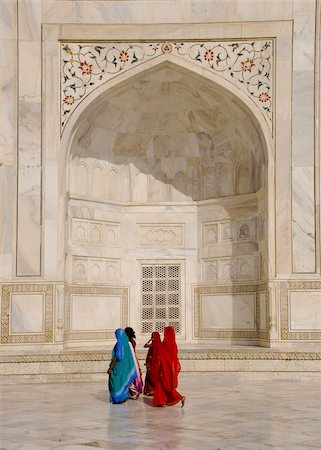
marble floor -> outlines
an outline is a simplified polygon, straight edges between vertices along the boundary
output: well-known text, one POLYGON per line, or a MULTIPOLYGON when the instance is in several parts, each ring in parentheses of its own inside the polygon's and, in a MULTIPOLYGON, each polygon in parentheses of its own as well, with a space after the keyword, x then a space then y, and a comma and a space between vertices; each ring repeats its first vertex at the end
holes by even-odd
POLYGON ((0 450, 44 450, 48 449, 81 450, 99 448, 117 450, 127 449, 190 450, 198 449, 211 450, 260 450, 275 449, 282 450, 321 449, 321 377, 303 375, 295 377, 288 375, 276 378, 269 374, 249 374, 245 376, 235 373, 181 373, 179 391, 188 396, 184 409, 178 406, 159 408, 151 407, 149 398, 143 398, 120 405, 109 405, 105 382, 0 385, 1 419, 0 450))

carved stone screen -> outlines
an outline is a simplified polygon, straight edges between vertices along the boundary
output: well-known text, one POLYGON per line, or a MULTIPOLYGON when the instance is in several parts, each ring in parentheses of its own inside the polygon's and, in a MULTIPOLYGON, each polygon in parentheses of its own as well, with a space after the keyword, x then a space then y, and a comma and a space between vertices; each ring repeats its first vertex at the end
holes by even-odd
POLYGON ((178 264, 163 264, 161 265, 151 264, 142 266, 142 334, 149 334, 153 331, 163 332, 165 326, 169 325, 174 327, 176 333, 181 333, 181 266, 178 264))

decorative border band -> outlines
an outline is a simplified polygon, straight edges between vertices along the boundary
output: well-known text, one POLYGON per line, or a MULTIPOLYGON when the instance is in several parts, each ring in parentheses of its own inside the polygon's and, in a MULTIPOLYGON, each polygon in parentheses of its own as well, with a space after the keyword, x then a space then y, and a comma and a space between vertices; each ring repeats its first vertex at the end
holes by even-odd
MULTIPOLYGON (((295 361, 321 361, 321 352, 295 352, 273 351, 262 349, 262 351, 247 351, 249 350, 233 351, 221 350, 179 351, 179 358, 182 360, 272 360, 295 361)), ((0 356, 0 364, 5 364, 9 363, 20 364, 30 363, 81 362, 109 361, 111 357, 111 352, 71 352, 69 353, 34 355, 12 355, 0 356)), ((136 354, 141 361, 146 358, 147 351, 138 350, 136 354)))

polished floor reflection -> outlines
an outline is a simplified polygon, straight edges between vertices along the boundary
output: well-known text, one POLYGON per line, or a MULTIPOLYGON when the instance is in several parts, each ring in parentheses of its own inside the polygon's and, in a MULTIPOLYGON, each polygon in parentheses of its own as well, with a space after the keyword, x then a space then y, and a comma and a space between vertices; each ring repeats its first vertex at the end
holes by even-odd
POLYGON ((182 409, 179 405, 165 408, 154 408, 150 406, 150 399, 143 398, 120 405, 110 405, 108 401, 105 383, 101 382, 84 383, 0 385, 1 399, 1 433, 0 450, 44 450, 48 449, 81 450, 99 448, 117 450, 127 449, 216 450, 230 449, 257 450, 275 449, 282 450, 321 449, 321 377, 285 375, 277 379, 266 373, 244 375, 233 373, 182 373, 180 379, 179 391, 187 396, 186 406, 182 409))

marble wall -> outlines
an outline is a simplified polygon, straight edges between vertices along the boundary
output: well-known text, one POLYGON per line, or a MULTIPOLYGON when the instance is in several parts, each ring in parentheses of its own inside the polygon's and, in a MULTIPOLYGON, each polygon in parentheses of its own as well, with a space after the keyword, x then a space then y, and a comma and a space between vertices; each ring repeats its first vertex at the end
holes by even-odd
POLYGON ((305 345, 321 341, 320 308, 320 83, 320 1, 308 0, 281 0, 277 5, 259 0, 249 3, 240 0, 214 1, 149 2, 36 0, 31 2, 4 0, 1 5, 1 88, 0 189, 3 194, 0 209, 1 351, 44 348, 62 348, 65 344, 85 347, 113 339, 112 330, 118 322, 141 330, 141 265, 177 263, 182 269, 181 311, 181 341, 185 343, 233 339, 273 346, 305 345), (115 74, 96 67, 106 53, 108 64, 115 67, 115 74), (91 46, 92 54, 84 57, 81 41, 91 46), (243 44, 250 56, 233 57, 243 44), (73 86, 73 69, 80 83, 73 86))

